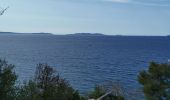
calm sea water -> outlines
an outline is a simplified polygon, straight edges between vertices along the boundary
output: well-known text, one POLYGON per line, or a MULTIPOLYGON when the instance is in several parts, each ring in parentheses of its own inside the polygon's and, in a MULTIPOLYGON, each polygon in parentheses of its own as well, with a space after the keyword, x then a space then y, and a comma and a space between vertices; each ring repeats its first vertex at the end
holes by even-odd
POLYGON ((147 69, 148 63, 151 61, 163 62, 167 62, 170 57, 170 37, 124 37, 102 36, 93 36, 89 37, 75 36, 64 36, 42 35, 0 35, 0 57, 5 58, 8 62, 16 65, 16 71, 18 75, 20 80, 27 80, 33 77, 35 70, 36 64, 41 63, 47 63, 52 66, 60 73, 62 77, 66 78, 74 88, 78 89, 81 93, 85 93, 91 90, 96 84, 100 84, 104 82, 115 81, 119 80, 126 88, 135 89, 139 88, 139 85, 137 81, 137 76, 140 70, 147 69))

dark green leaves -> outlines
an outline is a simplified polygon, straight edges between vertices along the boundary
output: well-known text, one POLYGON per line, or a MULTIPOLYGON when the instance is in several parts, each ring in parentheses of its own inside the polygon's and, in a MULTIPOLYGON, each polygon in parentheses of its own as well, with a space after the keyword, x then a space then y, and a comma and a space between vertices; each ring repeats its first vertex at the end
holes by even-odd
MULTIPOLYGON (((149 66, 149 70, 147 71, 141 71, 139 75, 138 74, 138 79, 139 83, 143 85, 143 91, 145 95, 148 100, 163 100, 166 98, 168 98, 168 96, 170 93, 170 91, 167 90, 170 90, 170 65, 168 64, 160 64, 153 62, 151 62, 149 66)), ((167 100, 169 99, 166 99, 167 100)))
POLYGON ((15 73, 13 71, 14 65, 9 64, 4 60, 0 60, 0 100, 10 100, 15 98, 15 83, 17 79, 17 77, 15 73))

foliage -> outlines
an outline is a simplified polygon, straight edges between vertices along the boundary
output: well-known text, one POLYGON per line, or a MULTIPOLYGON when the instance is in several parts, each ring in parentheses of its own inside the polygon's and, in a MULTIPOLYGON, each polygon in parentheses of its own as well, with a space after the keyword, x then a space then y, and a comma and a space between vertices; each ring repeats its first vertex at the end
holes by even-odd
POLYGON ((74 90, 66 80, 60 77, 60 75, 50 66, 46 64, 38 64, 37 69, 35 75, 35 79, 31 80, 27 81, 29 82, 24 82, 24 84, 22 85, 18 85, 18 86, 15 84, 17 79, 17 77, 14 71, 13 72, 14 65, 9 64, 4 60, 0 60, 0 100, 84 100, 86 99, 81 96, 80 96, 79 92, 74 90))
MULTIPOLYGON (((0 100, 87 100, 87 98, 82 97, 79 93, 79 92, 73 89, 67 80, 66 80, 59 75, 57 71, 56 71, 50 66, 46 64, 38 64, 37 67, 34 79, 27 81, 29 82, 24 82, 24 84, 16 86, 16 84, 17 76, 13 70, 15 65, 9 64, 4 60, 0 60, 0 100)), ((145 95, 148 100, 170 100, 170 65, 168 64, 160 64, 153 62, 151 62, 148 70, 141 71, 139 75, 138 74, 138 79, 139 83, 143 85, 143 91, 145 95)), ((94 89, 89 95, 88 98, 92 98, 96 99, 102 97, 100 96, 107 95, 101 100, 122 100, 126 99, 131 100, 125 92, 122 86, 118 83, 113 83, 109 85, 97 85, 94 89)))
POLYGON ((149 66, 149 70, 147 71, 141 71, 139 75, 138 74, 138 79, 139 83, 143 85, 143 91, 145 95, 148 100, 169 100, 168 97, 169 99, 170 89, 170 65, 168 64, 160 64, 153 62, 151 62, 149 66))
POLYGON ((97 99, 98 98, 105 94, 106 92, 105 88, 101 85, 96 85, 93 91, 89 94, 89 98, 97 99))
POLYGON ((15 88, 15 83, 17 79, 17 77, 14 71, 13 72, 14 65, 9 64, 4 60, 0 60, 0 100, 10 100, 15 98, 15 92, 16 94, 15 90, 16 86, 15 88))
POLYGON ((74 91, 72 100, 86 100, 86 98, 82 96, 81 97, 78 91, 74 91))
POLYGON ((109 85, 109 89, 107 87, 103 85, 97 85, 94 89, 89 95, 89 98, 97 99, 106 94, 107 94, 103 99, 101 100, 124 100, 125 97, 123 96, 125 96, 123 92, 121 87, 117 84, 116 83, 112 83, 112 85, 109 85), (109 91, 107 90, 111 90, 109 91), (108 94, 106 93, 110 93, 108 94))
POLYGON ((38 87, 41 91, 41 95, 43 100, 58 100, 56 99, 61 100, 72 100, 74 91, 73 89, 67 81, 59 76, 59 74, 55 73, 57 72, 53 70, 53 68, 46 64, 38 64, 35 76, 35 81, 38 87))
POLYGON ((37 88, 37 84, 34 84, 36 83, 30 80, 29 82, 25 82, 24 85, 20 86, 18 90, 17 100, 41 100, 41 98, 39 94, 39 89, 37 88))
POLYGON ((25 82, 19 89, 18 96, 17 95, 17 100, 86 100, 81 96, 80 96, 79 92, 74 90, 66 80, 60 77, 58 73, 50 66, 46 64, 38 64, 35 75, 35 79, 32 81, 31 79, 29 82, 25 82))

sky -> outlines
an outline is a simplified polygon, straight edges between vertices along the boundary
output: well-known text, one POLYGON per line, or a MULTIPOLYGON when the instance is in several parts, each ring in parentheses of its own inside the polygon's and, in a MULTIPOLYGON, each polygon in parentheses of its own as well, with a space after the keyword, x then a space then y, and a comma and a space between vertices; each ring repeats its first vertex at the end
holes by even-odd
POLYGON ((45 32, 57 34, 68 34, 84 32, 87 33, 101 33, 111 35, 166 35, 170 34, 170 0, 0 0, 0 9, 9 6, 9 9, 5 12, 3 16, 0 16, 0 31, 21 32, 31 33, 32 32, 45 32))

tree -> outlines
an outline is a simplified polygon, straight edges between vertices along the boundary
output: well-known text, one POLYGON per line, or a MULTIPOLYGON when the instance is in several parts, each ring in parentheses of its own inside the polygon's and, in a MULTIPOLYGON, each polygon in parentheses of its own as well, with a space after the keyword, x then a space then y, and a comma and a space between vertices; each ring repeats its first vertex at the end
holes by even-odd
POLYGON ((5 60, 1 60, 0 58, 0 100, 9 100, 14 99, 16 95, 15 92, 16 94, 15 90, 16 86, 15 88, 15 83, 17 79, 17 77, 14 71, 13 72, 14 65, 10 64, 8 64, 5 60))
POLYGON ((79 92, 74 90, 66 80, 60 77, 60 75, 50 66, 46 64, 38 64, 37 67, 35 75, 35 79, 29 81, 24 83, 24 85, 23 85, 18 88, 18 92, 17 99, 15 100, 86 100, 81 96, 80 96, 79 92))
POLYGON ((38 64, 35 76, 35 81, 37 85, 41 92, 42 99, 45 100, 72 100, 73 98, 74 90, 66 80, 60 77, 60 75, 50 66, 46 64, 38 64))
POLYGON ((170 91, 170 65, 168 64, 160 64, 153 62, 151 62, 149 66, 149 70, 147 71, 141 71, 139 75, 138 74, 138 79, 139 83, 143 85, 143 91, 145 95, 148 100, 169 100, 168 97, 169 99, 170 91))

